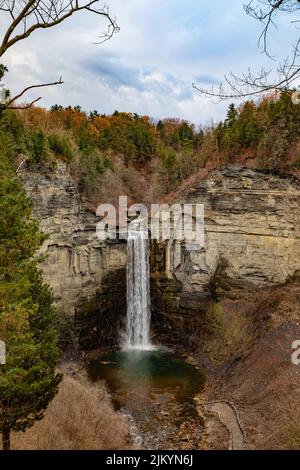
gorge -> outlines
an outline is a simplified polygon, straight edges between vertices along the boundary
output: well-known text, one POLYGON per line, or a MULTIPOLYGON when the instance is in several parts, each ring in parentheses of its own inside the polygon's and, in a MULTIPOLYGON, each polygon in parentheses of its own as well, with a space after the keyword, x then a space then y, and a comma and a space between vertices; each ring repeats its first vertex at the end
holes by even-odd
MULTIPOLYGON (((222 467, 229 453, 194 452, 208 450, 300 450, 300 179, 300 75, 299 0, 227 2, 152 2, 83 0, 70 1, 1 0, 2 34, 0 45, 0 433, 2 442, 1 463, 15 450, 109 451, 74 455, 76 464, 94 454, 97 465, 126 464, 143 467, 176 463, 191 466, 220 454, 222 467), (260 55, 251 49, 256 42, 260 55), (276 42, 277 25, 281 40, 276 42)), ((244 452, 228 456, 243 460, 258 454, 244 452)))
MULTIPOLYGON (((293 177, 282 177, 241 167, 233 167, 222 170, 217 170, 181 197, 184 201, 205 203, 205 248, 197 252, 197 247, 171 240, 162 243, 152 242, 150 253, 150 262, 152 298, 155 324, 156 313, 159 308, 162 319, 172 324, 172 335, 189 327, 184 318, 185 313, 193 318, 203 304, 224 294, 233 298, 243 291, 280 285, 292 278, 299 270, 299 181, 293 177)), ((43 264, 45 278, 53 288, 56 303, 60 312, 66 317, 74 318, 83 344, 87 334, 89 344, 100 344, 114 323, 114 336, 117 337, 117 326, 124 321, 126 314, 126 282, 127 248, 124 240, 98 241, 95 228, 98 220, 81 198, 63 163, 58 169, 47 174, 25 172, 25 178, 27 189, 34 202, 34 214, 40 222, 42 229, 49 234, 42 251, 48 255, 43 264), (101 324, 101 335, 93 329, 101 324), (114 321, 108 322, 114 315, 114 321)))
MULTIPOLYGON (((183 193, 173 195, 176 201, 205 203, 205 249, 172 239, 164 242, 150 241, 150 264, 152 319, 151 342, 169 347, 208 374, 208 390, 204 393, 207 399, 234 400, 248 430, 258 419, 257 415, 262 398, 257 398, 257 404, 247 404, 249 393, 255 398, 258 392, 248 376, 243 366, 248 361, 248 372, 257 375, 257 386, 269 374, 255 368, 266 347, 265 363, 284 360, 286 372, 273 374, 273 380, 285 389, 286 384, 281 384, 285 373, 295 375, 290 359, 289 342, 300 333, 298 325, 292 322, 292 311, 298 308, 299 240, 299 180, 291 176, 281 176, 271 172, 253 170, 239 166, 227 166, 222 169, 213 171, 198 180, 183 193), (275 340, 285 344, 283 360, 273 356, 272 346, 275 340), (295 302, 282 307, 287 292, 295 302), (213 384, 219 382, 219 389, 213 384)), ((123 240, 102 242, 97 239, 95 228, 98 220, 79 195, 65 165, 61 163, 56 170, 46 174, 28 172, 24 175, 27 189, 34 202, 34 213, 49 236, 42 250, 48 255, 43 264, 45 278, 53 287, 56 304, 62 317, 75 325, 80 347, 87 351, 96 348, 103 350, 102 362, 115 362, 115 355, 106 358, 105 354, 117 350, 122 340, 119 332, 126 331, 126 303, 127 247, 123 240)), ((149 311, 136 334, 129 321, 129 345, 148 345, 147 322, 149 311)), ((209 411, 205 411, 200 399, 201 424, 205 420, 224 434, 209 411)), ((134 236, 129 245, 129 255, 133 256, 135 242, 141 257, 146 253, 134 236)), ((268 413, 259 418, 260 426, 268 426, 269 420, 279 418, 273 413, 268 413)), ((202 437, 201 446, 219 446, 209 437, 202 437)), ((259 434, 255 431, 252 445, 259 446, 259 434)), ((164 421, 169 414, 174 415, 174 408, 166 411, 164 421)), ((156 360, 155 355, 145 359, 153 364, 156 360)), ((147 294, 142 300, 147 312, 147 294)), ((275 399, 270 391, 269 400, 275 399)), ((192 410, 192 422, 196 418, 192 410)), ((69 326, 65 325, 66 335, 69 326)))

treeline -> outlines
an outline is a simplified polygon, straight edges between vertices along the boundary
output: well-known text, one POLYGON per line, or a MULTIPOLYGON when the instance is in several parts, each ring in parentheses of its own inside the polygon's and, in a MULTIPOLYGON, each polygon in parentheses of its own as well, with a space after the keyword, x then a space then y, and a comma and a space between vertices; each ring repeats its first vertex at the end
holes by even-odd
POLYGON ((232 103, 229 107, 225 121, 221 123, 212 131, 216 139, 216 144, 223 157, 226 161, 230 160, 234 161, 240 157, 257 158, 257 167, 273 169, 285 169, 290 166, 300 167, 300 150, 299 146, 300 128, 300 106, 293 103, 292 96, 292 92, 287 91, 277 95, 273 95, 266 98, 257 103, 250 101, 246 102, 237 110, 232 103))
POLYGON ((134 200, 147 201, 162 199, 181 184, 187 178, 203 167, 213 168, 228 163, 237 163, 248 164, 258 168, 265 168, 285 171, 300 168, 299 126, 300 122, 300 106, 293 104, 290 91, 266 97, 258 102, 248 101, 238 108, 230 104, 225 121, 210 126, 200 127, 179 119, 166 119, 154 122, 150 117, 116 111, 111 115, 99 114, 96 110, 88 114, 78 106, 65 108, 56 104, 49 110, 34 108, 20 112, 3 113, 11 132, 18 135, 18 141, 22 143, 24 153, 28 156, 27 164, 32 167, 47 166, 54 166, 59 158, 67 163, 81 190, 94 206, 103 201, 114 202, 117 194, 125 193, 134 200))
POLYGON ((194 125, 178 119, 167 119, 156 123, 147 116, 115 111, 112 115, 100 115, 96 110, 87 115, 79 106, 64 108, 56 104, 49 110, 36 107, 22 112, 7 112, 3 114, 9 125, 18 135, 18 141, 22 142, 23 153, 27 155, 27 165, 31 168, 54 167, 59 159, 67 163, 73 176, 82 192, 95 207, 100 201, 113 202, 117 194, 126 193, 134 200, 151 200, 154 194, 162 197, 193 172, 200 161, 197 157, 203 137, 203 130, 197 130, 194 125))

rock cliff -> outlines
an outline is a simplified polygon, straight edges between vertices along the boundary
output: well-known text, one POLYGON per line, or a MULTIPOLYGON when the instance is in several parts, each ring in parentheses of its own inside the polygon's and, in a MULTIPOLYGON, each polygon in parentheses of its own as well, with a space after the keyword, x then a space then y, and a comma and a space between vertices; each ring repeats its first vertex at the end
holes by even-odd
POLYGON ((33 201, 34 208, 33 215, 39 220, 41 228, 48 235, 48 239, 44 242, 41 252, 46 255, 45 259, 42 265, 45 279, 52 287, 55 301, 59 312, 64 318, 75 319, 75 323, 80 335, 81 345, 99 345, 110 337, 110 341, 117 341, 117 332, 118 318, 125 314, 126 302, 125 268, 126 264, 126 245, 119 243, 107 243, 99 240, 96 235, 96 225, 99 220, 82 200, 72 179, 68 173, 64 164, 59 164, 56 170, 44 172, 25 171, 24 177, 27 190, 33 201), (117 316, 116 321, 112 321, 112 316, 117 316))
POLYGON ((179 332, 186 331, 187 336, 195 331, 195 325, 188 325, 192 312, 198 315, 205 309, 208 297, 216 299, 221 295, 234 296, 241 295, 244 290, 254 290, 266 286, 282 284, 300 271, 300 182, 296 178, 279 176, 268 172, 253 171, 242 167, 228 167, 211 173, 206 180, 200 182, 189 189, 180 202, 183 203, 204 204, 205 218, 205 247, 198 249, 182 241, 172 239, 162 244, 153 244, 151 261, 152 269, 152 288, 155 316, 161 322, 159 311, 163 314, 168 328, 179 332))
MULTIPOLYGON (((153 317, 154 330, 163 342, 164 335, 185 346, 185 342, 198 342, 201 328, 209 305, 221 296, 234 297, 242 295, 245 290, 250 291, 266 286, 282 284, 300 271, 300 182, 296 178, 279 176, 268 172, 254 171, 241 167, 229 167, 213 172, 204 180, 193 185, 181 198, 180 203, 204 203, 205 219, 205 246, 201 249, 179 240, 169 240, 163 243, 151 242, 151 274, 153 317)), ((74 319, 83 347, 118 343, 118 333, 126 312, 126 244, 121 242, 111 243, 99 241, 96 235, 96 225, 99 220, 82 200, 73 181, 63 164, 59 164, 56 170, 44 172, 25 171, 24 177, 27 189, 33 200, 35 216, 39 219, 41 227, 49 236, 42 248, 42 253, 47 255, 43 264, 45 278, 53 288, 55 301, 59 311, 64 318, 74 319)))

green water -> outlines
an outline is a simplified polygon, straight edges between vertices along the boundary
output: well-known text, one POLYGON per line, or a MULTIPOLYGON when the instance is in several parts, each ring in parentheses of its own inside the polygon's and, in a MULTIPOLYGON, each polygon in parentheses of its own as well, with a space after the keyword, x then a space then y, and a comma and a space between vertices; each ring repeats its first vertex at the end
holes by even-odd
POLYGON ((142 440, 142 447, 148 449, 185 449, 198 448, 199 442, 199 429, 201 429, 201 422, 194 399, 203 389, 205 378, 203 374, 191 365, 187 364, 183 359, 164 349, 148 351, 120 351, 104 355, 90 362, 88 369, 89 375, 92 380, 105 380, 116 408, 129 413, 133 418, 142 440))
POLYGON ((174 392, 178 400, 184 399, 186 397, 191 397, 201 390, 205 380, 203 375, 191 365, 185 363, 182 359, 171 352, 164 350, 148 351, 120 351, 108 354, 101 357, 89 363, 89 371, 90 377, 94 380, 99 378, 105 380, 111 390, 127 389, 143 389, 145 393, 150 394, 159 391, 169 391, 174 392))

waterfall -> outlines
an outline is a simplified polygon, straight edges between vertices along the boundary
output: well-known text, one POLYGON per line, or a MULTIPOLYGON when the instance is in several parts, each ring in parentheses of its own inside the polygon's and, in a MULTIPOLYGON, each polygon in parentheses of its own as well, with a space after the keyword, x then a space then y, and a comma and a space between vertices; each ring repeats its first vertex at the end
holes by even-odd
POLYGON ((125 349, 136 349, 140 350, 151 349, 150 336, 150 321, 151 317, 150 298, 149 264, 148 251, 148 246, 147 231, 131 230, 128 235, 127 244, 127 324, 125 349))

